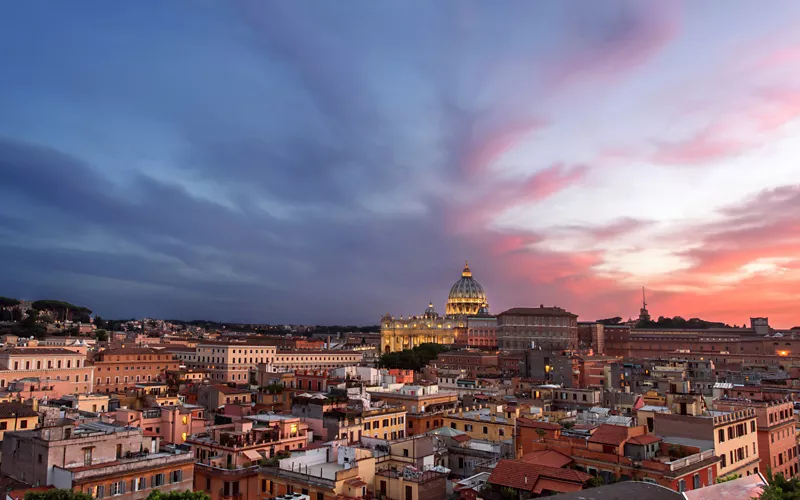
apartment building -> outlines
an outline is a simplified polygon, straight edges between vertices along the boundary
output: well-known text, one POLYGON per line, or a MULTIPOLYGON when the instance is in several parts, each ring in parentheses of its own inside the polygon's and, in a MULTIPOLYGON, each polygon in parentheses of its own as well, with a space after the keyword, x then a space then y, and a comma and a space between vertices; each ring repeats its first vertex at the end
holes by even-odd
POLYGON ((275 461, 260 469, 260 493, 263 498, 273 498, 285 495, 313 500, 355 499, 367 497, 368 491, 372 491, 372 484, 375 472, 375 458, 370 450, 356 447, 327 445, 294 452, 288 457, 275 461))
POLYGON ((485 408, 463 408, 451 411, 444 417, 444 426, 465 432, 470 438, 498 442, 512 440, 514 435, 515 422, 519 414, 519 408, 506 408, 502 405, 491 405, 485 408))
POLYGON ((247 384, 250 379, 249 374, 253 367, 259 364, 273 365, 277 347, 260 343, 257 338, 250 341, 238 341, 219 342, 207 341, 197 345, 194 361, 189 361, 187 355, 178 355, 186 357, 185 363, 188 368, 202 369, 207 372, 211 380, 218 383, 226 383, 247 384))
POLYGON ((332 350, 322 351, 304 350, 302 351, 278 351, 275 355, 272 362, 272 367, 279 371, 314 370, 319 370, 332 369, 340 367, 356 365, 362 362, 363 358, 363 352, 358 351, 332 350))
POLYGON ((401 406, 407 411, 406 418, 406 436, 412 436, 416 434, 424 433, 443 426, 446 413, 459 407, 458 393, 451 391, 440 391, 438 385, 416 386, 408 385, 394 391, 370 391, 371 398, 383 401, 389 404, 401 406))
POLYGON ((93 385, 95 368, 87 363, 85 355, 66 348, 36 347, 14 347, 0 351, 0 390, 13 386, 14 382, 23 381, 33 382, 34 387, 42 388, 43 395, 51 397, 59 397, 65 394, 90 392, 94 389, 93 385))
POLYGON ((445 372, 451 373, 454 372, 462 373, 470 377, 474 377, 481 373, 485 373, 489 370, 497 370, 499 362, 497 353, 474 350, 458 350, 439 354, 436 360, 432 361, 431 366, 437 369, 440 373, 445 372))
POLYGON ((191 434, 202 432, 205 427, 205 410, 199 407, 169 406, 142 409, 135 409, 123 408, 116 411, 114 424, 124 426, 140 428, 148 435, 159 435, 162 443, 171 444, 183 444, 191 434))
POLYGON ((45 427, 35 430, 8 432, 2 442, 5 459, 0 470, 5 475, 28 484, 52 485, 56 487, 86 493, 97 498, 113 496, 122 500, 143 500, 155 489, 165 492, 192 489, 193 455, 175 448, 160 450, 158 437, 145 437, 142 430, 96 422, 77 425, 71 423, 45 427))
POLYGON ((696 415, 688 414, 654 413, 654 434, 666 438, 678 438, 703 450, 712 450, 720 459, 717 475, 721 477, 733 474, 740 475, 748 475, 766 471, 760 469, 760 458, 758 446, 756 411, 750 407, 730 412, 714 411, 696 415))
POLYGON ((186 443, 193 446, 195 460, 194 491, 205 491, 214 500, 222 500, 232 497, 259 498, 259 463, 284 455, 288 456, 290 452, 306 447, 311 437, 308 431, 308 426, 297 417, 269 414, 245 417, 241 420, 231 424, 213 426, 209 430, 190 436, 186 443))
POLYGON ((141 383, 161 381, 165 380, 167 370, 178 370, 179 363, 172 354, 151 348, 121 348, 117 349, 109 349, 95 353, 92 363, 95 369, 95 390, 107 393, 134 391, 136 385, 141 383))
MULTIPOLYGON (((647 433, 646 426, 630 427, 606 424, 600 426, 590 434, 563 429, 559 424, 543 423, 527 425, 524 441, 518 441, 518 447, 525 451, 521 460, 543 464, 538 460, 540 451, 548 450, 560 454, 559 464, 573 463, 578 471, 601 477, 607 482, 631 480, 657 484, 678 492, 690 491, 715 484, 720 457, 715 456, 714 449, 700 449, 709 443, 694 442, 677 438, 671 440, 647 433), (530 430, 540 430, 532 436, 530 430)), ((547 457, 549 463, 553 457, 547 457)))
POLYGON ((727 411, 734 411, 749 408, 755 410, 758 447, 760 459, 760 471, 765 472, 769 469, 775 474, 782 474, 787 478, 798 476, 798 468, 797 441, 795 427, 796 423, 793 405, 790 401, 778 402, 755 402, 747 400, 737 400, 725 399, 713 401, 714 410, 727 411))

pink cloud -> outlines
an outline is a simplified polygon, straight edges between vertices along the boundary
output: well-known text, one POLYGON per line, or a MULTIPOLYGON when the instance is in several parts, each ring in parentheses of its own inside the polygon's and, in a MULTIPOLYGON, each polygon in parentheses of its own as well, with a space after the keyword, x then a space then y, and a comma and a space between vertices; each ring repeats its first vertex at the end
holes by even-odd
POLYGON ((537 201, 542 200, 562 191, 583 180, 588 171, 588 167, 584 165, 568 165, 561 163, 557 163, 537 173, 524 182, 520 187, 516 189, 518 196, 514 198, 514 204, 527 201, 537 201))

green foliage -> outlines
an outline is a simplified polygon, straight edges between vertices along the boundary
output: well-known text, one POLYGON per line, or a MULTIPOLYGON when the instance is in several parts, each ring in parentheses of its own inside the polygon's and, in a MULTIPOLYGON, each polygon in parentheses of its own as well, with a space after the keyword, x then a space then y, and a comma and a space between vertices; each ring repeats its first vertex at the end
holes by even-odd
POLYGON ((662 316, 656 321, 639 321, 636 325, 637 328, 688 329, 704 329, 730 327, 730 325, 719 322, 711 322, 696 318, 692 318, 687 320, 680 316, 676 316, 672 318, 662 316))
POLYGON ((716 483, 723 483, 737 479, 740 477, 736 474, 729 474, 729 475, 716 478, 716 483))
POLYGON ((600 319, 596 321, 597 323, 605 325, 617 325, 621 323, 623 318, 619 317, 614 317, 612 318, 600 319))
POLYGON ((95 337, 97 341, 107 341, 108 339, 108 333, 106 330, 102 329, 96 329, 94 333, 95 337))
POLYGON ((759 496, 759 500, 800 500, 800 481, 796 478, 788 480, 781 474, 773 476, 771 469, 767 471, 767 485, 759 496))
POLYGON ((20 301, 16 299, 11 298, 2 296, 0 296, 0 307, 12 307, 20 305, 20 301))
POLYGON ((158 490, 155 490, 148 495, 146 500, 210 500, 210 496, 206 493, 202 491, 192 491, 188 490, 182 491, 172 491, 168 493, 164 493, 158 490))
POLYGON ((39 300, 32 303, 32 308, 41 311, 64 311, 68 310, 74 314, 91 314, 92 312, 90 309, 72 304, 67 302, 55 300, 39 300))
POLYGON ((500 491, 502 497, 507 500, 515 500, 518 498, 518 494, 517 490, 514 489, 509 487, 503 487, 500 491))
POLYGON ((266 392, 270 394, 279 394, 283 392, 284 388, 282 384, 276 382, 262 388, 264 392, 266 392))
POLYGON ((601 486, 605 485, 606 483, 603 477, 599 476, 593 476, 587 483, 587 487, 589 488, 601 486))
POLYGON ((571 421, 562 421, 564 422, 559 422, 559 423, 563 428, 568 430, 574 427, 575 423, 571 421))
POLYGON ((93 500, 91 495, 84 493, 75 491, 68 489, 50 489, 50 490, 30 492, 26 493, 23 500, 93 500))
POLYGON ((436 359, 439 353, 449 351, 448 347, 440 344, 428 343, 424 343, 410 350, 406 350, 384 354, 381 358, 381 365, 383 368, 413 370, 418 371, 428 364, 431 360, 436 359))

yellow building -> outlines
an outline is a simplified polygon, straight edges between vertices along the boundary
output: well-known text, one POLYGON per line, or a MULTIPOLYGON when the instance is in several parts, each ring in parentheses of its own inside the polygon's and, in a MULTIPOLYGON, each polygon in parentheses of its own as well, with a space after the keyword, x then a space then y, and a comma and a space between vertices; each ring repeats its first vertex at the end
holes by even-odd
POLYGON ((500 442, 513 439, 516 418, 520 415, 518 409, 506 409, 501 405, 490 405, 489 407, 483 408, 464 409, 454 410, 444 417, 444 426, 464 432, 472 439, 500 442))
POLYGON ((482 287, 473 277, 469 265, 465 264, 461 277, 451 288, 446 305, 446 315, 441 317, 435 310, 432 301, 421 316, 395 317, 388 313, 381 318, 381 353, 410 349, 423 343, 454 344, 457 337, 466 336, 468 326, 467 317, 479 315, 488 317, 488 307, 485 293, 482 287))
POLYGON ((363 426, 363 436, 387 440, 392 440, 404 438, 406 429, 406 410, 401 406, 394 406, 362 411, 361 415, 363 426))
POLYGON ((0 403, 0 442, 6 431, 12 431, 28 429, 33 429, 37 427, 39 415, 32 407, 21 403, 11 402, 0 403))

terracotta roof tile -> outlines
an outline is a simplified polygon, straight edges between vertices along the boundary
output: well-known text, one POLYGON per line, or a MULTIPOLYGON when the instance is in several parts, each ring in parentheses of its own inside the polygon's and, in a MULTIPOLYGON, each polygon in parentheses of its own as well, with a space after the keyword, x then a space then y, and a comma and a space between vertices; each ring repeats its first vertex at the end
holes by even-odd
POLYGON ((573 462, 572 458, 554 450, 542 450, 525 453, 522 459, 525 462, 549 467, 562 468, 573 462))
POLYGON ((623 426, 608 424, 603 424, 592 434, 588 441, 594 443, 618 446, 622 445, 628 438, 628 432, 629 428, 623 426))
POLYGON ((29 417, 38 416, 38 413, 30 406, 15 402, 8 402, 6 403, 0 403, 0 418, 11 418, 15 416, 20 417, 29 417))
POLYGON ((537 482, 541 478, 582 485, 592 477, 588 474, 573 470, 537 465, 519 460, 501 460, 492 471, 488 482, 495 485, 505 486, 524 491, 534 491, 537 482))
POLYGON ((638 436, 632 438, 627 442, 639 445, 646 445, 651 444, 662 441, 662 438, 654 435, 644 435, 638 436))

